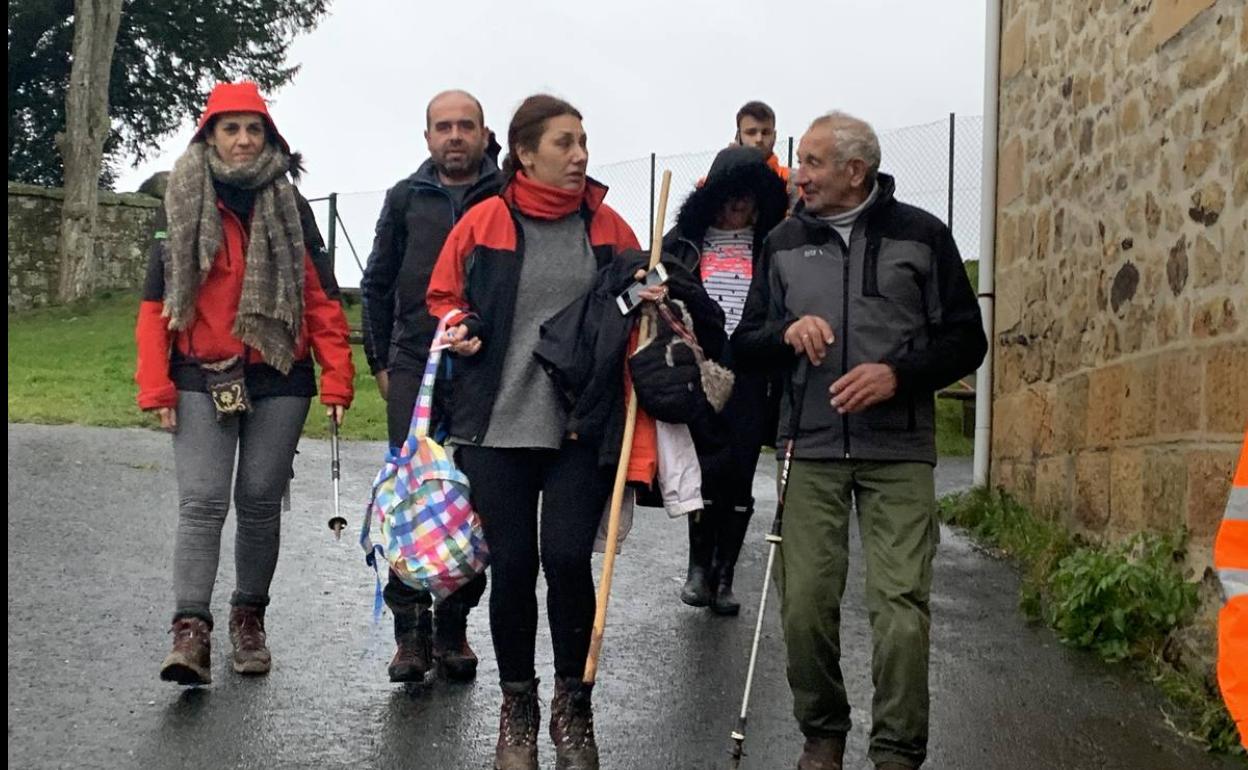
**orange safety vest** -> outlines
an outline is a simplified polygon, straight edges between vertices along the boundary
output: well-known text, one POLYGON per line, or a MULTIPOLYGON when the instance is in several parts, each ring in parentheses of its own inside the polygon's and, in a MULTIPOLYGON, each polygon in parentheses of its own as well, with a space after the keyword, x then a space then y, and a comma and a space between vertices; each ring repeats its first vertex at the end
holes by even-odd
POLYGON ((1220 688, 1230 714, 1238 728, 1241 742, 1248 749, 1248 430, 1246 432, 1226 510, 1214 545, 1214 563, 1226 601, 1219 614, 1219 645, 1217 671, 1220 688))

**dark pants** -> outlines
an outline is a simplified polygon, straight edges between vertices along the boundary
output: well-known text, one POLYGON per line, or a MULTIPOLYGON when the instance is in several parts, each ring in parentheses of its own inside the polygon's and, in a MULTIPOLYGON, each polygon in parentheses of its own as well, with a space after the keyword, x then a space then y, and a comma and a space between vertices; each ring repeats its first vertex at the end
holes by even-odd
MULTIPOLYGON (((389 388, 387 402, 387 421, 389 444, 393 447, 401 446, 406 440, 423 373, 420 369, 393 368, 389 372, 389 388)), ((431 593, 407 586, 391 571, 383 596, 396 621, 396 634, 406 632, 415 620, 412 614, 433 604, 431 593)), ((476 607, 486 588, 486 575, 482 573, 443 601, 448 605, 458 605, 467 610, 476 607)), ((439 380, 435 393, 432 427, 437 426, 442 414, 446 414, 444 395, 447 391, 448 381, 439 380)), ((435 428, 431 433, 438 434, 435 428)))
POLYGON ((766 440, 766 380, 758 374, 738 372, 732 395, 717 419, 718 445, 711 456, 700 455, 703 473, 704 522, 709 524, 714 534, 713 558, 715 562, 735 563, 745 536, 754 508, 752 486, 762 445, 766 440))
POLYGON ((470 479, 473 505, 481 518, 489 545, 493 586, 490 602, 491 633, 502 682, 521 682, 533 679, 537 625, 536 582, 540 565, 546 576, 548 618, 552 635, 556 675, 581 678, 587 654, 595 611, 595 592, 591 566, 592 547, 612 481, 611 470, 598 467, 596 448, 569 440, 559 450, 487 448, 463 445, 459 451, 460 466, 470 479), (539 536, 538 513, 539 495, 541 503, 541 523, 539 536))

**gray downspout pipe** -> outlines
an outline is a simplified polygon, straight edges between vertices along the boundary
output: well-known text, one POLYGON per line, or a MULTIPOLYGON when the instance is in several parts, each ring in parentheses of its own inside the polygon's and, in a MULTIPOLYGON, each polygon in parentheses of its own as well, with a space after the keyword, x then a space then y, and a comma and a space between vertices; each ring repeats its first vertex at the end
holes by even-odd
POLYGON ((981 222, 978 300, 988 344, 988 351, 977 373, 976 382, 976 421, 974 435, 973 482, 977 486, 987 486, 989 481, 991 443, 994 343, 995 257, 995 239, 997 208, 999 66, 1000 57, 1001 0, 986 0, 983 154, 981 196, 981 222))

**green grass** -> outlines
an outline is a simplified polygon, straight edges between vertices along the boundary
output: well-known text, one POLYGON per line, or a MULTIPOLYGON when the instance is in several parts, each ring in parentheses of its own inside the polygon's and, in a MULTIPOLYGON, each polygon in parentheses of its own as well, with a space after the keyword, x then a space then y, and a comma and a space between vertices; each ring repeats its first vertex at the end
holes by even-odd
MULTIPOLYGON (((8 421, 51 424, 78 424, 117 427, 154 426, 154 419, 137 409, 133 377, 135 360, 134 323, 140 297, 135 293, 121 291, 78 304, 8 314, 8 421)), ((386 440, 385 410, 360 346, 354 346, 353 357, 356 367, 355 400, 342 429, 342 437, 357 440, 386 440)), ((974 442, 961 434, 961 402, 937 399, 937 445, 941 456, 970 455, 974 442)), ((328 437, 328 425, 323 406, 314 401, 303 433, 309 437, 328 437)), ((352 326, 359 326, 360 305, 348 299, 346 311, 352 326)))
MULTIPOLYGON (((139 410, 135 401, 136 388, 133 379, 135 359, 134 324, 139 301, 137 293, 117 293, 74 305, 8 314, 8 421, 53 424, 71 423, 113 427, 154 427, 155 419, 139 410)), ((356 366, 356 397, 342 428, 342 437, 352 439, 385 440, 386 430, 384 405, 366 365, 362 349, 356 346, 353 355, 356 366)), ((311 408, 304 435, 323 437, 328 436, 328 421, 318 401, 311 408)), ((347 309, 358 317, 358 307, 347 309)))

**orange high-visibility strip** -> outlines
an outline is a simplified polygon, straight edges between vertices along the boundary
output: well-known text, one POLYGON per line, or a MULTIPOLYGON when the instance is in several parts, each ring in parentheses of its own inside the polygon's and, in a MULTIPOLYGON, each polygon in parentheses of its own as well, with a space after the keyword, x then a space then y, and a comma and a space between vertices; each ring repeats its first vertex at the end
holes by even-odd
POLYGON ((1245 439, 1241 451, 1233 484, 1236 487, 1244 488, 1248 487, 1248 431, 1245 432, 1245 439))
POLYGON ((1215 569, 1248 569, 1248 521, 1224 520, 1220 526, 1214 549, 1214 563, 1215 569))
POLYGON ((1228 710, 1238 727, 1241 742, 1248 749, 1248 597, 1242 596, 1227 603, 1219 614, 1219 655, 1217 667, 1218 683, 1228 710))

